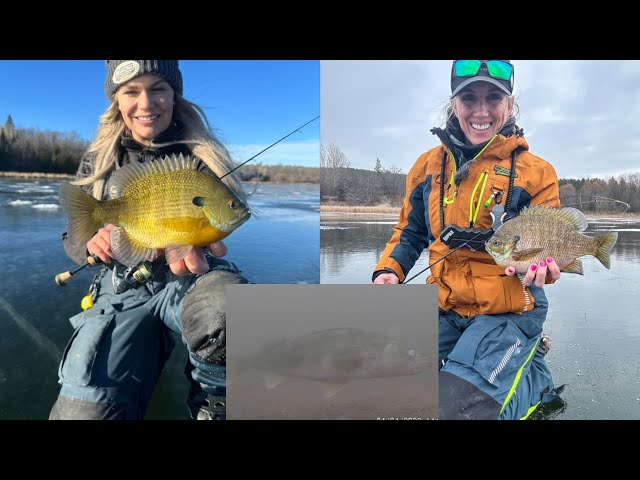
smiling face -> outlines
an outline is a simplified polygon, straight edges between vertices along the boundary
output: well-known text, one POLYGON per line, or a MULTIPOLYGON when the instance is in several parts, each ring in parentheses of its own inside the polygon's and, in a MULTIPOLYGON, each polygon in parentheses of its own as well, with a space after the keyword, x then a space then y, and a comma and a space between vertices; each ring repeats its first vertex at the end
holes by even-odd
POLYGON ((496 86, 487 82, 479 81, 473 83, 466 87, 454 97, 452 102, 453 110, 469 143, 476 146, 491 139, 504 125, 506 121, 513 111, 513 97, 508 96, 496 86))
POLYGON ((134 140, 144 145, 149 146, 152 140, 156 138, 166 130, 171 123, 174 101, 174 92, 171 86, 161 77, 151 74, 143 74, 121 86, 116 93, 116 98, 123 120, 131 132, 134 140))

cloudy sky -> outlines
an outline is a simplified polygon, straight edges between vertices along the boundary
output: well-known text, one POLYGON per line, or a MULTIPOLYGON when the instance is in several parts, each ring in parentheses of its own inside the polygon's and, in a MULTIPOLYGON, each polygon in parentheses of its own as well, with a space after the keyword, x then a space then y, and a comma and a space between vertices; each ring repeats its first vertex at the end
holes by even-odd
MULTIPOLYGON (((515 71, 515 96, 521 110, 517 124, 523 128, 531 152, 551 162, 556 168, 559 178, 608 177, 640 171, 640 61, 611 61, 513 60, 515 71)), ((320 61, 321 141, 322 145, 335 144, 346 155, 352 167, 373 169, 378 157, 384 167, 398 166, 406 173, 421 153, 437 145, 440 141, 428 131, 435 126, 442 126, 442 113, 450 94, 450 61, 436 60, 394 61, 320 61)))

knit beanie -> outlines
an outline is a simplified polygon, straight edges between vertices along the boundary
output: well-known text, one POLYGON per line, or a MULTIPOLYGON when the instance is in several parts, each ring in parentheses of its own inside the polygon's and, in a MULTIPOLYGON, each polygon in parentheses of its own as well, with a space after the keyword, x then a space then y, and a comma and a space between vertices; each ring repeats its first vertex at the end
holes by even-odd
POLYGON ((108 98, 112 99, 120 86, 125 83, 141 75, 149 73, 157 75, 166 80, 177 93, 183 94, 183 84, 182 75, 179 69, 178 60, 106 60, 107 76, 105 82, 105 92, 108 98))

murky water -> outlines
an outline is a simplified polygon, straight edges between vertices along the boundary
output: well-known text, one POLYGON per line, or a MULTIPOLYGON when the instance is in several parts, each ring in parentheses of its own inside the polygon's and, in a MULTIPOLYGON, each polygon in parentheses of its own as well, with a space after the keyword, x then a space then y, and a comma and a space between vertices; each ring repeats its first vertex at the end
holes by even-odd
MULTIPOLYGON (((550 306, 545 328, 552 341, 552 348, 545 358, 549 365, 556 385, 567 384, 562 398, 565 404, 545 409, 536 418, 577 419, 640 419, 640 320, 637 312, 640 301, 640 221, 615 219, 591 222, 586 234, 602 234, 611 229, 619 232, 618 241, 612 252, 611 270, 608 270, 592 257, 583 258, 584 276, 564 274, 556 284, 545 287, 550 306)), ((356 220, 321 220, 320 283, 370 283, 373 270, 392 232, 395 218, 391 216, 384 218, 356 220)), ((424 252, 407 277, 409 278, 428 266, 428 255, 424 252)), ((409 283, 424 283, 429 271, 423 273, 409 283)))

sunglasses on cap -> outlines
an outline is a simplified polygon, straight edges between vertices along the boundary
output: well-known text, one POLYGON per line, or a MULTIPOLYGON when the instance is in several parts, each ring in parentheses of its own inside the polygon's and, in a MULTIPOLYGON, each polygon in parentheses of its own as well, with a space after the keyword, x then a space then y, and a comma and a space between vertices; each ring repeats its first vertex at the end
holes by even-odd
POLYGON ((476 76, 480 70, 481 66, 484 64, 490 76, 497 79, 508 81, 511 79, 513 72, 513 66, 509 63, 502 60, 456 60, 454 63, 454 72, 457 77, 469 77, 476 76))

